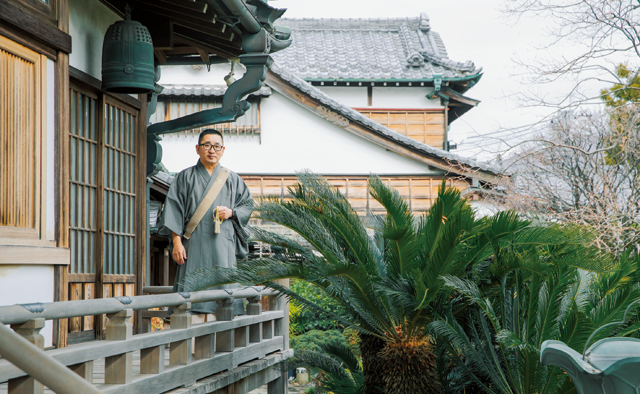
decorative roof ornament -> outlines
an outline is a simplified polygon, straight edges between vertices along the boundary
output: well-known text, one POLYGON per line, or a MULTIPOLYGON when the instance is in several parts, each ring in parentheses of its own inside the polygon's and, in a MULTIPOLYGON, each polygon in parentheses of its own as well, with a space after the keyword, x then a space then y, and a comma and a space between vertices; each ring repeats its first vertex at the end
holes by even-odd
POLYGON ((411 35, 412 33, 407 24, 403 23, 399 29, 400 35, 405 51, 408 55, 406 59, 408 67, 419 68, 425 65, 424 58, 416 48, 414 47, 413 42, 411 35))
POLYGON ((427 32, 431 29, 429 16, 424 12, 423 11, 420 15, 420 22, 419 29, 422 31, 427 32))

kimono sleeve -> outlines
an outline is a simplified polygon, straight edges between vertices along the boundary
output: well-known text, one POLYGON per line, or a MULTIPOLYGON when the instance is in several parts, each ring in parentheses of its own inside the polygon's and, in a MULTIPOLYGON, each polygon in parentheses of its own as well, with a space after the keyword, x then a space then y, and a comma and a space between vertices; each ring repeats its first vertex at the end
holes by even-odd
POLYGON ((171 232, 176 234, 182 236, 185 225, 184 226, 187 206, 186 205, 187 186, 184 175, 180 172, 171 185, 166 198, 158 227, 158 235, 169 238, 171 238, 171 232))
POLYGON ((248 255, 249 224, 249 220, 253 211, 254 203, 249 189, 243 180, 239 177, 237 177, 235 204, 233 208, 235 216, 235 220, 232 221, 236 235, 236 258, 243 259, 248 255))

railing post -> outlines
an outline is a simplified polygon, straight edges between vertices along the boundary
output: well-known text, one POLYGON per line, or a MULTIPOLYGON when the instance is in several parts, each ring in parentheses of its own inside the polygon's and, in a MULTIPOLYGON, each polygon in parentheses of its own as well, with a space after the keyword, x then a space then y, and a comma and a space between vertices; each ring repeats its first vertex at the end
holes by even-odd
MULTIPOLYGON (((217 352, 233 352, 235 343, 234 335, 234 331, 232 328, 231 330, 223 331, 216 333, 216 338, 215 343, 217 352)), ((233 309, 234 297, 229 297, 223 300, 217 301, 218 305, 216 312, 216 321, 232 321, 234 316, 233 309)))
MULTIPOLYGON (((283 318, 276 319, 274 322, 274 336, 283 336, 283 349, 289 349, 289 306, 288 299, 283 296, 279 297, 275 296, 269 296, 269 310, 280 310, 284 312, 283 318)), ((289 287, 289 279, 281 279, 276 281, 280 286, 289 287)))
POLYGON ((86 380, 90 383, 93 383, 94 360, 89 361, 69 366, 70 369, 86 380))
MULTIPOLYGON (((247 315, 259 315, 262 313, 261 296, 256 296, 247 299, 248 303, 246 310, 247 315)), ((262 339, 262 323, 257 323, 249 326, 249 343, 260 343, 262 339)))
MULTIPOLYGON (((41 318, 36 318, 20 324, 12 324, 10 327, 18 334, 33 344, 40 349, 44 349, 44 338, 39 332, 44 327, 45 319, 41 318)), ((44 393, 44 385, 30 376, 25 376, 18 378, 9 380, 8 385, 8 394, 40 394, 44 393)))
MULTIPOLYGON (((131 382, 133 371, 133 353, 129 352, 123 354, 107 357, 105 359, 105 384, 127 384, 131 382)), ((133 309, 125 309, 119 312, 111 314, 106 314, 109 320, 106 326, 106 340, 113 340, 118 341, 131 339, 133 335, 133 329, 131 321, 133 314, 133 309)))
MULTIPOLYGON (((174 342, 170 343, 170 365, 189 365, 192 361, 192 341, 191 338, 174 342)), ((173 312, 171 316, 170 329, 185 329, 191 327, 191 313, 190 315, 191 306, 191 302, 186 302, 181 305, 173 309, 173 312)))

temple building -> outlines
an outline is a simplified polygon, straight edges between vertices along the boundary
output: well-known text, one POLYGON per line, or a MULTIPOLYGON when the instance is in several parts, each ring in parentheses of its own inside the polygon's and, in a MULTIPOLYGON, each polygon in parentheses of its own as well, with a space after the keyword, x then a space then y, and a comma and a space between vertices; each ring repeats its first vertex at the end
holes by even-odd
MULTIPOLYGON (((287 187, 294 183, 296 171, 310 170, 324 175, 345 194, 354 207, 363 214, 368 210, 375 212, 381 209, 366 193, 366 177, 372 173, 379 175, 409 200, 413 210, 419 214, 429 208, 443 179, 461 189, 492 185, 500 176, 500 170, 454 154, 449 143, 449 125, 480 102, 464 95, 481 79, 482 71, 470 61, 459 62, 449 59, 442 38, 432 29, 428 16, 423 13, 416 17, 395 19, 281 19, 278 24, 291 29, 293 42, 290 47, 275 54, 263 88, 248 97, 252 107, 237 123, 219 124, 214 127, 224 132, 227 149, 222 164, 240 174, 250 187, 255 198, 271 195, 287 197, 287 187)), ((234 63, 183 66, 165 65, 159 84, 165 88, 158 97, 157 111, 151 116, 151 122, 162 122, 207 108, 219 106, 226 87, 220 83, 243 74, 242 67, 234 63)), ((169 172, 176 172, 195 164, 194 148, 200 128, 162 135, 163 163, 169 172)))

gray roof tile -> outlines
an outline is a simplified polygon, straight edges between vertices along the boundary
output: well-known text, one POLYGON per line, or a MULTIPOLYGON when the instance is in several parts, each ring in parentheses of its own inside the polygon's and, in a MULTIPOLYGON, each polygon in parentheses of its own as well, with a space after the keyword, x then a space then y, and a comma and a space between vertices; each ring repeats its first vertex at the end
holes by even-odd
POLYGON ((457 62, 449 59, 440 35, 430 29, 429 19, 424 13, 416 18, 371 19, 280 19, 278 24, 292 29, 293 44, 288 48, 272 55, 277 62, 306 80, 350 80, 385 81, 403 80, 418 81, 431 80, 439 75, 443 78, 461 78, 474 76, 482 71, 469 61, 457 62))
MULTIPOLYGON (((221 85, 185 85, 163 84, 164 89, 160 94, 160 96, 211 96, 222 97, 227 90, 227 86, 221 85)), ((262 97, 269 97, 272 93, 270 88, 266 86, 262 86, 258 91, 249 94, 249 96, 262 97)))

